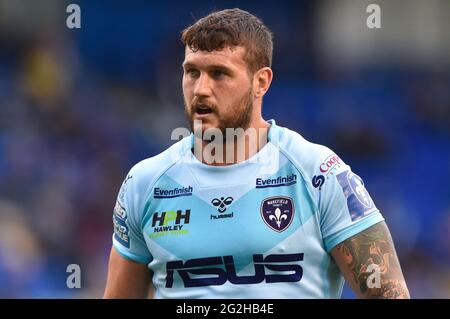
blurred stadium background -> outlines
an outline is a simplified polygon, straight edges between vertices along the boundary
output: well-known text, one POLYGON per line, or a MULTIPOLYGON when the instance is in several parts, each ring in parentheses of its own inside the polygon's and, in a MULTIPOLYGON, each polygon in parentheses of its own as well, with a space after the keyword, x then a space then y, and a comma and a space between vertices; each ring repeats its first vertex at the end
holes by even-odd
MULTIPOLYGON (((358 0, 285 2, 281 1, 122 1, 0 0, 0 297, 61 298, 97 298, 103 294, 112 232, 112 211, 118 190, 127 171, 134 163, 158 153, 171 144, 170 133, 174 127, 185 126, 181 87, 181 64, 184 52, 179 37, 182 29, 211 10, 238 6, 259 16, 275 34, 274 71, 276 77, 263 105, 265 119, 275 118, 279 124, 296 130, 312 141, 330 146, 362 177, 390 226, 412 298, 450 298, 450 0, 363 1, 358 0), (66 266, 79 263, 82 273, 82 289, 66 288, 66 266), (81 29, 67 29, 66 5, 77 2, 81 8, 81 29), (381 29, 368 29, 366 7, 370 2, 381 5, 381 29)), ((346 288, 342 297, 351 299, 354 295, 346 288)))

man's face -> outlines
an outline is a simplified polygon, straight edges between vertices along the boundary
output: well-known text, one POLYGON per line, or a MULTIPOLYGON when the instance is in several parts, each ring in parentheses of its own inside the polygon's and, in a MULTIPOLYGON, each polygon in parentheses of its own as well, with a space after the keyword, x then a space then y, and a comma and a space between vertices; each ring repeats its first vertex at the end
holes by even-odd
POLYGON ((186 46, 183 68, 183 90, 185 105, 185 111, 192 129, 194 120, 202 121, 202 132, 209 128, 219 128, 224 134, 226 128, 240 128, 247 129, 251 119, 253 108, 253 92, 252 83, 247 64, 244 60, 245 48, 241 47, 227 47, 219 51, 200 51, 194 52, 186 46))

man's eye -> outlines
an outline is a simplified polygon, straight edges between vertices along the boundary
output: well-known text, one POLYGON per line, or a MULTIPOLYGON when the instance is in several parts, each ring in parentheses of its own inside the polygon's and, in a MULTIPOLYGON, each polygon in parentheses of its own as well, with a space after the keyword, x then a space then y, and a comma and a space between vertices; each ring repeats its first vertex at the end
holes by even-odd
POLYGON ((185 73, 193 77, 197 77, 199 73, 198 70, 194 69, 188 69, 184 72, 187 72, 185 73))
POLYGON ((225 75, 226 75, 226 73, 220 70, 214 70, 212 71, 212 75, 214 78, 218 78, 225 75))

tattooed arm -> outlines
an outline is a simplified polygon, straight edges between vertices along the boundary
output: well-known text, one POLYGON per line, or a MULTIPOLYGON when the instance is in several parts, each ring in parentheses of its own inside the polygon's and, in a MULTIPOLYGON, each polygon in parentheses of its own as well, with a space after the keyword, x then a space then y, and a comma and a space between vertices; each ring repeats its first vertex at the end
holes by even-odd
POLYGON ((336 262, 348 283, 359 298, 375 298, 384 299, 409 298, 409 292, 405 282, 390 233, 385 222, 381 222, 348 239, 334 247, 331 253, 336 262))

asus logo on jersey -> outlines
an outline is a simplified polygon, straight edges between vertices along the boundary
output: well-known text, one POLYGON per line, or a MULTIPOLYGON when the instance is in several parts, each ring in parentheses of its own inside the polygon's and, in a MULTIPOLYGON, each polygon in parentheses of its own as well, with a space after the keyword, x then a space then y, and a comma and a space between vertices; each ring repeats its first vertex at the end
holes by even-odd
POLYGON ((181 260, 167 262, 166 288, 172 288, 174 281, 174 273, 177 272, 180 278, 183 280, 185 288, 222 285, 228 281, 233 284, 239 285, 248 284, 257 284, 262 283, 265 279, 265 283, 287 282, 297 282, 301 280, 303 274, 303 270, 301 266, 292 262, 303 261, 304 253, 299 253, 295 254, 277 254, 269 255, 264 258, 262 254, 253 254, 254 275, 237 276, 233 256, 213 257, 201 258, 188 260, 184 262, 181 260), (270 270, 270 274, 266 274, 266 270, 270 270), (194 278, 189 275, 197 276, 199 278, 194 278), (278 274, 275 272, 283 272, 278 274))

